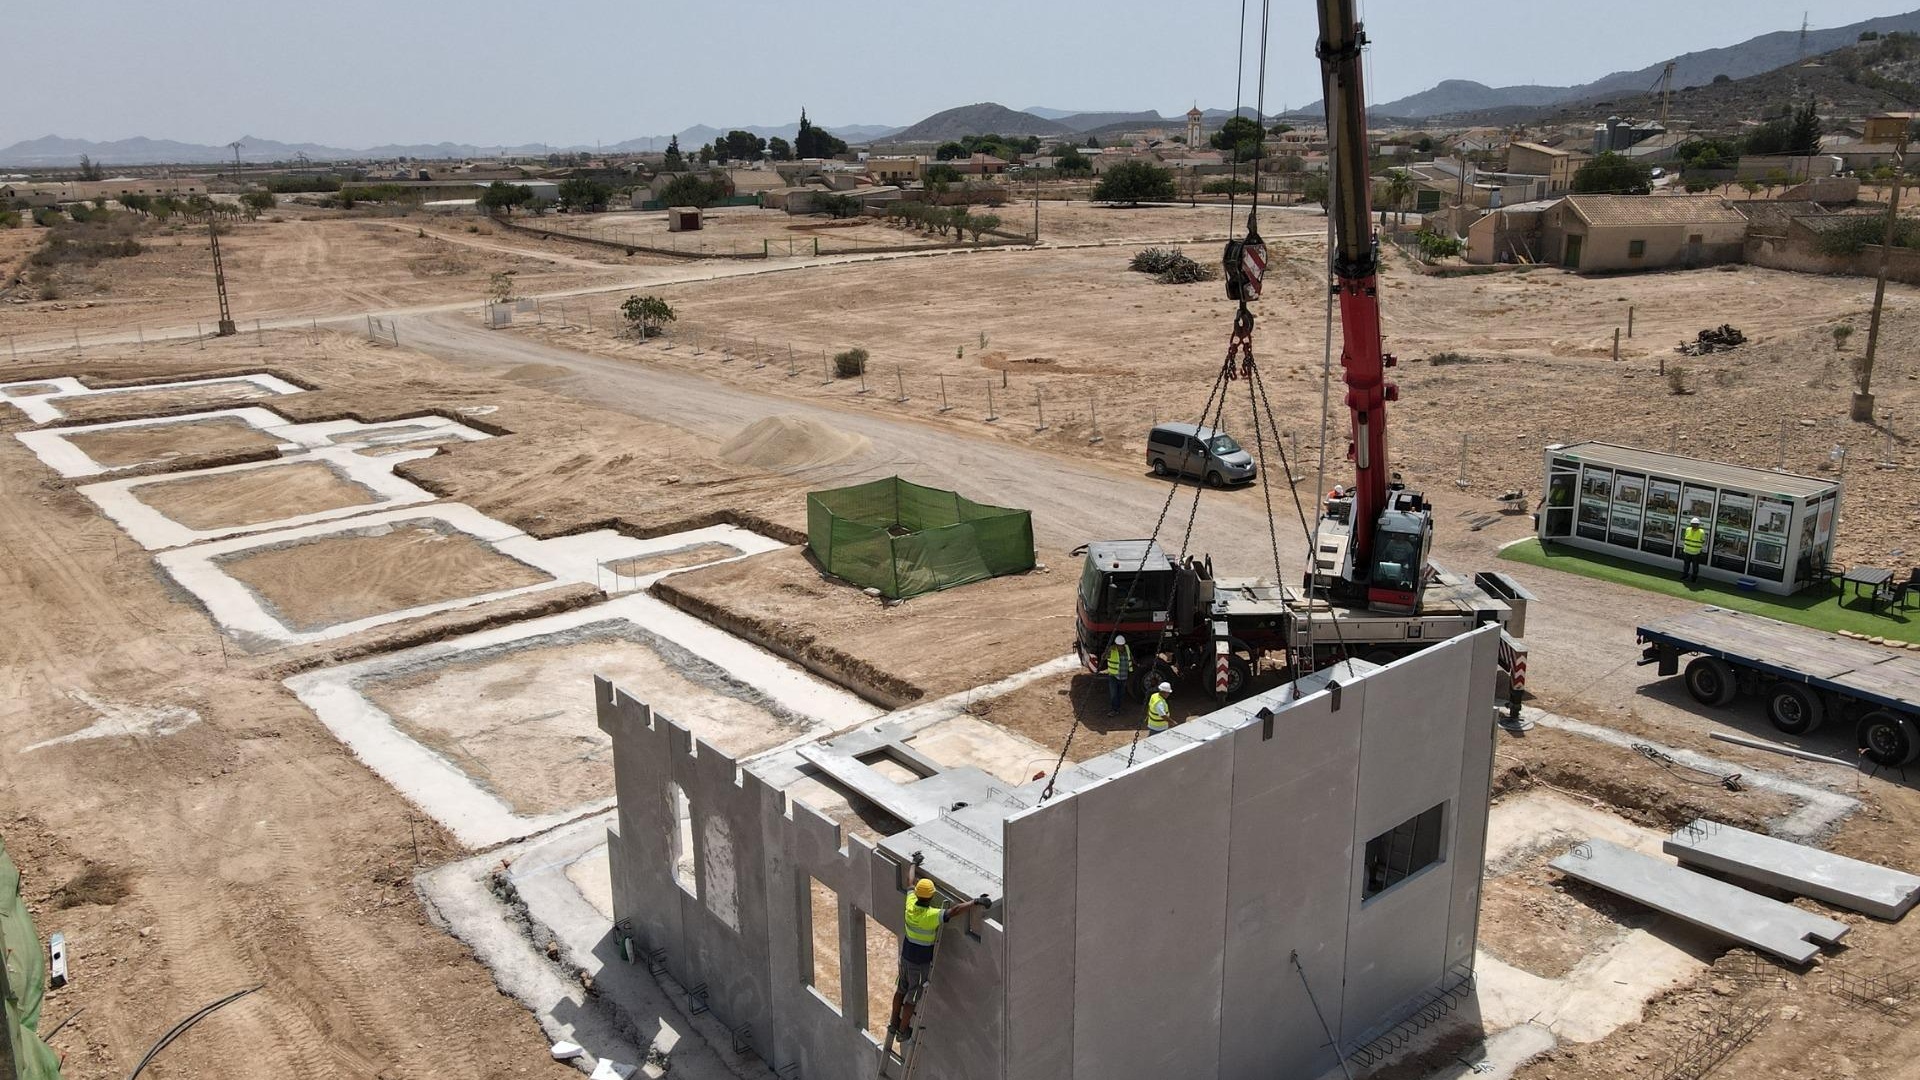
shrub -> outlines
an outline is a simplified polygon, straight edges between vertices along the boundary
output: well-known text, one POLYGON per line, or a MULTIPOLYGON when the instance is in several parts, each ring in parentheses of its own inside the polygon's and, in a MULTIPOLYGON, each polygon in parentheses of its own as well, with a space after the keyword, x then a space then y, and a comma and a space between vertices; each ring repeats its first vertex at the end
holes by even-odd
POLYGON ((1134 271, 1158 275, 1166 271, 1178 260, 1185 258, 1180 253, 1171 249, 1149 248, 1137 253, 1130 262, 1129 268, 1134 271))
POLYGON ((837 354, 833 357, 835 378, 854 378, 862 375, 869 358, 868 352, 864 348, 856 347, 837 354))

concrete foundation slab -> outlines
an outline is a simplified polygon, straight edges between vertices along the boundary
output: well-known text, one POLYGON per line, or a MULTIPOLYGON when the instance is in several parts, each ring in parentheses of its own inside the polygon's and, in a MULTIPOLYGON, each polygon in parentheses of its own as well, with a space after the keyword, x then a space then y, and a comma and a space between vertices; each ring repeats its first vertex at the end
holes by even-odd
POLYGON ((377 457, 364 456, 350 446, 328 446, 290 458, 88 484, 78 489, 145 548, 155 550, 338 519, 384 508, 428 502, 437 496, 394 474, 395 465, 435 454, 434 448, 413 449, 377 457), (322 468, 353 490, 355 497, 329 500, 348 504, 299 512, 285 513, 279 508, 260 509, 276 516, 250 521, 244 508, 234 508, 224 520, 217 514, 198 525, 177 521, 152 503, 156 495, 197 486, 253 482, 254 487, 280 485, 291 470, 309 471, 322 468))
POLYGON ((350 420, 292 423, 267 408, 247 406, 160 417, 46 428, 16 433, 16 438, 63 477, 76 478, 135 468, 213 449, 272 448, 284 456, 327 447, 349 447, 367 454, 453 441, 475 441, 491 437, 487 433, 441 416, 431 415, 373 424, 350 420))
POLYGON ((1920 898, 1920 876, 1845 857, 1817 848, 1758 834, 1701 818, 1671 834, 1662 847, 1684 865, 1701 867, 1733 877, 1817 899, 1835 906, 1890 920, 1900 919, 1920 898))
POLYGON ((599 605, 296 676, 286 684, 355 755, 469 846, 482 847, 539 832, 606 806, 614 788, 608 740, 597 725, 591 677, 569 665, 568 651, 618 644, 640 652, 649 670, 671 670, 674 684, 653 683, 695 735, 733 753, 750 753, 878 715, 878 709, 789 663, 638 593, 599 605))
POLYGON ((36 424, 58 420, 68 414, 63 404, 77 398, 95 398, 116 395, 198 391, 217 393, 229 400, 301 393, 304 389, 270 374, 253 373, 240 375, 133 386, 93 389, 70 377, 22 383, 0 384, 0 402, 17 408, 36 424), (54 387, 50 392, 43 389, 50 385, 54 387))
POLYGON ((1577 846, 1575 850, 1554 860, 1550 865, 1572 877, 1797 964, 1807 964, 1821 949, 1817 943, 1836 943, 1850 931, 1846 924, 1825 919, 1597 838, 1577 846))

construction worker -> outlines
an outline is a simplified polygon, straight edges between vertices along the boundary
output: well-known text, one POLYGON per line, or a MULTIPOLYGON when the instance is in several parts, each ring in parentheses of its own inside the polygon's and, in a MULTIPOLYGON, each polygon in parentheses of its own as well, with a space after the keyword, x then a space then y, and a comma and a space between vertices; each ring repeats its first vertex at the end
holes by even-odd
POLYGON ((1146 718, 1146 727, 1149 734, 1167 731, 1170 724, 1170 710, 1168 699, 1173 689, 1169 682, 1161 682, 1148 700, 1146 718))
POLYGON ((1127 682, 1131 674, 1131 657, 1124 634, 1116 634, 1104 655, 1104 671, 1109 683, 1109 717, 1117 716, 1124 702, 1127 682))
POLYGON ((899 974, 893 1002, 889 1033, 903 1041, 911 1039, 913 1013, 929 979, 939 932, 945 922, 974 908, 989 909, 993 901, 986 895, 944 909, 937 905, 935 885, 930 879, 920 878, 906 898, 904 917, 905 933, 903 937, 899 974))
POLYGON ((1691 518, 1682 534, 1681 543, 1683 559, 1683 571, 1681 581, 1686 582, 1697 582, 1707 536, 1708 535, 1698 516, 1691 518))

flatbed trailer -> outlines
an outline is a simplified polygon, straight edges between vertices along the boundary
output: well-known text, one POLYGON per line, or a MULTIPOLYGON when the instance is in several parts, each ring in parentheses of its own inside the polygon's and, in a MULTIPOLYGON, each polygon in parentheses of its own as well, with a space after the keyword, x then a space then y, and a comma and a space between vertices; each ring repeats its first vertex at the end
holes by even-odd
POLYGON ((1692 654, 1682 677, 1689 694, 1701 704, 1724 707, 1744 692, 1764 697, 1770 722, 1784 733, 1798 735, 1813 732, 1829 717, 1853 721, 1860 754, 1879 766, 1900 767, 1920 758, 1920 654, 1906 653, 1744 612, 1708 607, 1696 612, 1652 622, 1637 628, 1637 639, 1645 648, 1641 664, 1657 664, 1660 676, 1681 674, 1680 658, 1692 654))

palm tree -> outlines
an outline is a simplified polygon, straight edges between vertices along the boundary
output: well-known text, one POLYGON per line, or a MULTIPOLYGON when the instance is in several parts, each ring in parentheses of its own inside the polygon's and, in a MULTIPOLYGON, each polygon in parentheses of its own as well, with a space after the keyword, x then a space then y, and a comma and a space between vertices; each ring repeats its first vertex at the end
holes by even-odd
POLYGON ((1389 171, 1386 193, 1389 204, 1397 211, 1396 223, 1404 223, 1404 206, 1406 201, 1412 194, 1414 185, 1410 176, 1406 171, 1397 169, 1389 171))

